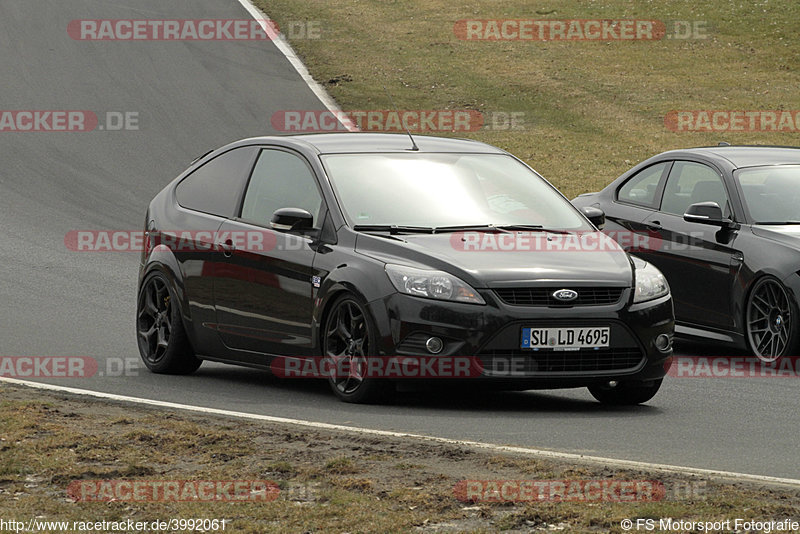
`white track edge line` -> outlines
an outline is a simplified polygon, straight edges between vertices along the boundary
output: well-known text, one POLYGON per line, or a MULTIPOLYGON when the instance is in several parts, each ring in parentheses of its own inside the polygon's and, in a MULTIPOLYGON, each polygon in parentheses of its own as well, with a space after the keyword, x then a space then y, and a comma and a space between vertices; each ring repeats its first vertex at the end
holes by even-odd
POLYGON ((39 389, 62 392, 130 403, 162 407, 194 412, 314 428, 396 438, 407 438, 445 444, 533 456, 546 459, 576 461, 586 463, 595 463, 607 466, 701 476, 783 486, 800 487, 800 480, 794 479, 699 468, 602 457, 563 452, 448 438, 327 423, 203 407, 68 387, 7 377, 0 377, 0 382, 4 382, 39 389))
POLYGON ((286 38, 281 34, 275 31, 276 25, 270 23, 274 22, 267 15, 248 0, 237 0, 259 24, 278 49, 294 68, 309 88, 321 102, 337 119, 348 131, 355 132, 360 130, 351 120, 342 120, 343 112, 332 98, 319 83, 315 81, 286 38))

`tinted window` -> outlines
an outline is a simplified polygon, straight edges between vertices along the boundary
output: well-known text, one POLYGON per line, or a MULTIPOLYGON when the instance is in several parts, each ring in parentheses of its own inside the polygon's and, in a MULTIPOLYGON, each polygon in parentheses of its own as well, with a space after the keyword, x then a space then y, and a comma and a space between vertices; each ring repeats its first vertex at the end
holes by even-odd
POLYGON ((236 213, 241 192, 248 175, 257 147, 241 147, 227 152, 214 158, 193 172, 179 183, 176 189, 176 196, 179 204, 187 208, 223 217, 233 217, 236 213))
POLYGON ((319 192, 314 175, 306 161, 294 154, 281 150, 265 149, 260 154, 247 189, 242 210, 242 219, 263 226, 269 226, 274 212, 279 209, 288 207, 304 209, 312 214, 314 223, 317 228, 322 206, 322 198, 319 192))
POLYGON ((666 184, 661 207, 661 211, 678 215, 683 215, 691 204, 712 201, 717 203, 722 209, 726 217, 730 215, 730 211, 727 194, 722 179, 716 171, 706 165, 693 162, 681 161, 676 161, 672 168, 666 184))
POLYGON ((642 170, 625 182, 618 192, 618 200, 625 202, 646 206, 653 207, 660 180, 669 162, 663 162, 646 168, 642 170))

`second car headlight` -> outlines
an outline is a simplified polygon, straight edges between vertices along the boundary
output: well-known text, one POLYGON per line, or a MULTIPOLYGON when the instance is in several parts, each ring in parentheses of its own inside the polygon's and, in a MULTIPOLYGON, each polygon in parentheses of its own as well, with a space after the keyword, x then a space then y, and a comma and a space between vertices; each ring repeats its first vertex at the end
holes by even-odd
POLYGON ((393 285, 399 292, 420 297, 477 304, 485 304, 484 300, 476 290, 458 278, 443 271, 433 270, 423 270, 400 265, 387 264, 385 269, 393 285))
POLYGON ((649 263, 634 257, 635 272, 634 270, 635 282, 634 303, 639 303, 655 299, 669 294, 670 290, 666 279, 658 269, 649 263))

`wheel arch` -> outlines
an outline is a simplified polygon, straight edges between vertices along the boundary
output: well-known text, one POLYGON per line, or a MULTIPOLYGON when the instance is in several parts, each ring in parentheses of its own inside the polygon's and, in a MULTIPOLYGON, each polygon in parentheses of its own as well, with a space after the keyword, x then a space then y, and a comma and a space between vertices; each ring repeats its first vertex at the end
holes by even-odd
MULTIPOLYGON (((335 302, 343 295, 352 294, 358 297, 366 304, 369 302, 366 296, 352 283, 348 281, 331 281, 329 286, 324 288, 324 295, 318 309, 315 324, 316 331, 314 337, 319 355, 322 355, 324 326, 335 302)), ((371 313, 370 307, 366 306, 368 313, 371 313)), ((372 321, 375 322, 374 316, 372 321)))
POLYGON ((192 325, 192 319, 186 290, 181 269, 179 263, 171 250, 167 246, 159 245, 151 253, 146 264, 142 266, 139 279, 137 295, 141 290, 142 285, 148 276, 155 272, 162 274, 167 280, 178 299, 180 307, 181 317, 185 327, 189 332, 192 325))

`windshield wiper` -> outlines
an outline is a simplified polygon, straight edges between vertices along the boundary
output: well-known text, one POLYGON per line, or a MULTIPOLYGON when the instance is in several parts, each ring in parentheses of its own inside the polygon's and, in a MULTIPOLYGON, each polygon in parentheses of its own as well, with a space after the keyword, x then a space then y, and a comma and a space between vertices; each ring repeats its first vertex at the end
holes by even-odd
POLYGON ((354 231, 364 231, 387 232, 391 234, 404 233, 443 233, 463 231, 486 231, 495 232, 532 231, 565 234, 571 233, 569 231, 547 228, 541 225, 513 224, 503 224, 499 225, 491 224, 461 225, 429 227, 421 226, 393 225, 384 224, 382 225, 353 225, 354 231))
POLYGON ((495 227, 502 230, 513 231, 539 231, 551 233, 564 234, 571 234, 568 231, 559 229, 546 228, 541 225, 517 224, 509 224, 505 225, 496 225, 495 227))
POLYGON ((477 225, 468 225, 446 226, 435 227, 432 233, 438 233, 462 231, 503 231, 507 232, 520 231, 530 231, 545 232, 563 234, 569 234, 569 231, 547 228, 541 225, 527 224, 479 224, 477 225))
POLYGON ((434 228, 434 233, 441 233, 461 231, 497 231, 497 227, 493 225, 489 224, 478 224, 474 225, 463 225, 443 226, 439 226, 434 228))
POLYGON ((794 220, 790 220, 786 221, 768 221, 764 222, 759 220, 756 224, 761 225, 796 225, 800 224, 800 221, 794 220))
POLYGON ((359 231, 365 231, 388 232, 393 235, 399 233, 434 233, 435 229, 431 227, 396 225, 354 225, 352 230, 359 231))

